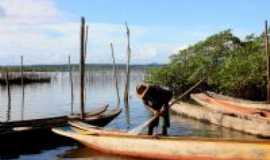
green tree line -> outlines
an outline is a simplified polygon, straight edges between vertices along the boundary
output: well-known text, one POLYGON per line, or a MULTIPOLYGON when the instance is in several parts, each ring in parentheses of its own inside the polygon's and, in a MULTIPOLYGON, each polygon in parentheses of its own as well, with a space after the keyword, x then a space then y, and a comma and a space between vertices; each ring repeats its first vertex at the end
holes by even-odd
POLYGON ((196 91, 210 90, 233 96, 257 100, 263 100, 266 96, 266 56, 264 48, 263 34, 257 36, 253 34, 248 35, 242 40, 231 32, 231 30, 226 30, 210 36, 204 40, 192 45, 185 49, 177 51, 178 53, 170 57, 170 62, 168 65, 158 68, 154 68, 150 69, 146 81, 149 83, 166 86, 173 90, 176 95, 182 93, 191 86, 203 78, 207 77, 205 82, 196 91))

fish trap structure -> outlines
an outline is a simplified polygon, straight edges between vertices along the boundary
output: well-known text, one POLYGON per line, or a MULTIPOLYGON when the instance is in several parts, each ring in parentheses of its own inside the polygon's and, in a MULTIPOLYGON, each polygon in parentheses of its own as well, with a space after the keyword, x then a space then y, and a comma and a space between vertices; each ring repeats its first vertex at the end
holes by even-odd
POLYGON ((51 78, 50 76, 38 73, 24 73, 23 77, 20 73, 14 72, 9 74, 7 79, 7 73, 1 73, 0 76, 0 85, 4 85, 3 86, 7 85, 7 80, 9 84, 10 85, 21 85, 23 80, 24 85, 25 84, 40 83, 49 83, 51 82, 51 78))

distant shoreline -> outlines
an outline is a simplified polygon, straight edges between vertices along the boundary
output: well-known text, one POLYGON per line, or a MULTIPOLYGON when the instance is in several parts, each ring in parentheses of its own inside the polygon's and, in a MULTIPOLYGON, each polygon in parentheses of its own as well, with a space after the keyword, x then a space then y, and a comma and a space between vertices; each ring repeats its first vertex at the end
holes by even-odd
MULTIPOLYGON (((58 64, 48 65, 40 65, 36 64, 38 65, 25 65, 24 67, 24 71, 31 72, 49 72, 64 71, 68 71, 69 69, 69 65, 65 64, 61 64, 57 65, 58 64)), ((113 65, 111 64, 86 64, 86 70, 105 70, 112 69, 113 65)), ((164 64, 132 64, 134 65, 130 65, 131 69, 136 69, 140 70, 141 69, 158 68, 164 66, 164 64)), ((20 70, 20 66, 18 65, 11 65, 9 66, 0 66, 0 72, 4 72, 8 70, 8 71, 13 72, 19 72, 20 70)), ((77 71, 79 69, 79 65, 77 64, 71 64, 71 67, 73 71, 77 71)), ((126 65, 124 64, 117 64, 117 68, 121 70, 125 69, 126 65)))

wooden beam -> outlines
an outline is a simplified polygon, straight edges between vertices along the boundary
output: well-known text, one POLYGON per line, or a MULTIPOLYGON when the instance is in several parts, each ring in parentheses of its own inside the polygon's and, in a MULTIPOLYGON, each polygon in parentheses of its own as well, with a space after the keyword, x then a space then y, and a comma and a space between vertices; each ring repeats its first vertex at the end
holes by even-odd
POLYGON ((117 107, 120 107, 120 96, 119 91, 118 80, 116 64, 115 59, 114 52, 114 48, 112 43, 110 43, 111 50, 111 54, 113 63, 113 74, 116 91, 117 97, 117 107))
POLYGON ((128 107, 129 95, 129 91, 130 75, 130 69, 129 67, 131 54, 130 41, 130 31, 128 26, 126 22, 125 24, 126 28, 127 40, 127 55, 126 70, 126 81, 125 86, 124 97, 125 107, 128 107))
POLYGON ((86 25, 85 32, 85 39, 84 50, 85 54, 84 52, 84 57, 86 60, 87 55, 87 51, 88 37, 88 25, 86 25))
POLYGON ((70 92, 71 100, 71 115, 75 114, 74 113, 74 100, 73 85, 73 80, 72 73, 71 60, 70 56, 68 56, 68 60, 69 70, 69 76, 70 86, 70 90, 71 94, 70 92))
MULTIPOLYGON (((84 63, 86 63, 87 51, 88 37, 88 25, 85 25, 85 34, 84 49, 84 63)), ((87 94, 86 85, 85 85, 84 90, 85 90, 84 93, 84 102, 86 102, 87 96, 87 94)), ((84 80, 85 78, 85 83, 86 83, 87 78, 85 73, 85 77, 84 80)))
POLYGON ((81 24, 80 41, 80 101, 81 117, 82 121, 85 117, 84 94, 84 84, 85 86, 84 81, 85 65, 85 57, 84 59, 85 53, 85 19, 83 16, 81 19, 81 24))
POLYGON ((20 69, 21 73, 21 80, 22 94, 21 110, 21 120, 25 119, 24 118, 24 107, 25 99, 24 101, 25 97, 25 93, 24 82, 24 69, 23 56, 21 56, 21 65, 20 69))
POLYGON ((8 104, 7 103, 8 107, 7 112, 7 118, 6 116, 7 119, 5 120, 10 121, 11 117, 11 95, 10 91, 9 76, 9 72, 7 69, 6 74, 6 82, 7 90, 8 104))

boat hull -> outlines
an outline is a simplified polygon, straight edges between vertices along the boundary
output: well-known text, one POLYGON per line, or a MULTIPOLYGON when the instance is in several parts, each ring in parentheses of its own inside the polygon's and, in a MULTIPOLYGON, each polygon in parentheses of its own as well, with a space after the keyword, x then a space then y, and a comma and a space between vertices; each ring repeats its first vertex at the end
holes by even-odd
POLYGON ((191 98, 197 102, 197 103, 214 111, 230 114, 233 114, 237 116, 244 116, 256 119, 269 120, 270 120, 270 112, 268 111, 259 109, 242 107, 238 105, 227 103, 221 100, 218 100, 206 95, 207 94, 201 93, 197 94, 191 94, 191 98))
MULTIPOLYGON (((8 122, 4 123, 0 123, 0 136, 7 136, 11 135, 24 138, 23 137, 22 135, 34 133, 48 131, 46 132, 51 133, 51 128, 56 127, 63 126, 67 125, 68 121, 73 120, 80 120, 80 116, 75 116, 71 117, 67 116, 61 116, 59 117, 45 118, 29 120, 19 121, 8 122)), ((107 110, 106 111, 94 116, 89 116, 83 121, 89 124, 101 127, 105 126, 118 116, 121 112, 121 108, 113 108, 115 109, 107 110)))
POLYGON ((122 110, 119 108, 115 108, 111 110, 109 110, 103 114, 98 115, 96 116, 92 116, 86 119, 85 122, 87 122, 89 124, 101 127, 105 126, 113 120, 120 114, 122 110))
POLYGON ((266 160, 270 159, 270 142, 255 141, 243 142, 245 141, 222 140, 214 139, 192 138, 185 137, 181 138, 173 137, 155 137, 143 135, 138 136, 130 135, 112 135, 104 133, 105 134, 98 134, 94 132, 76 131, 66 131, 62 129, 52 129, 56 133, 74 139, 80 142, 90 148, 107 153, 141 158, 159 159, 174 160, 184 159, 191 160, 205 160, 218 159, 222 160, 237 159, 250 159, 248 160, 266 159, 266 160))
POLYGON ((203 122, 208 122, 216 125, 225 127, 231 129, 259 136, 266 137, 270 137, 270 122, 266 120, 240 116, 236 116, 229 114, 225 114, 220 112, 216 112, 206 107, 204 107, 197 105, 181 102, 178 103, 173 105, 171 108, 172 111, 180 115, 182 115, 196 119, 197 119, 203 122))
POLYGON ((264 101, 254 101, 242 99, 232 97, 219 94, 213 92, 207 91, 206 93, 210 96, 218 100, 222 100, 226 103, 236 105, 247 108, 259 109, 266 110, 270 110, 270 104, 266 104, 266 102, 264 101))

